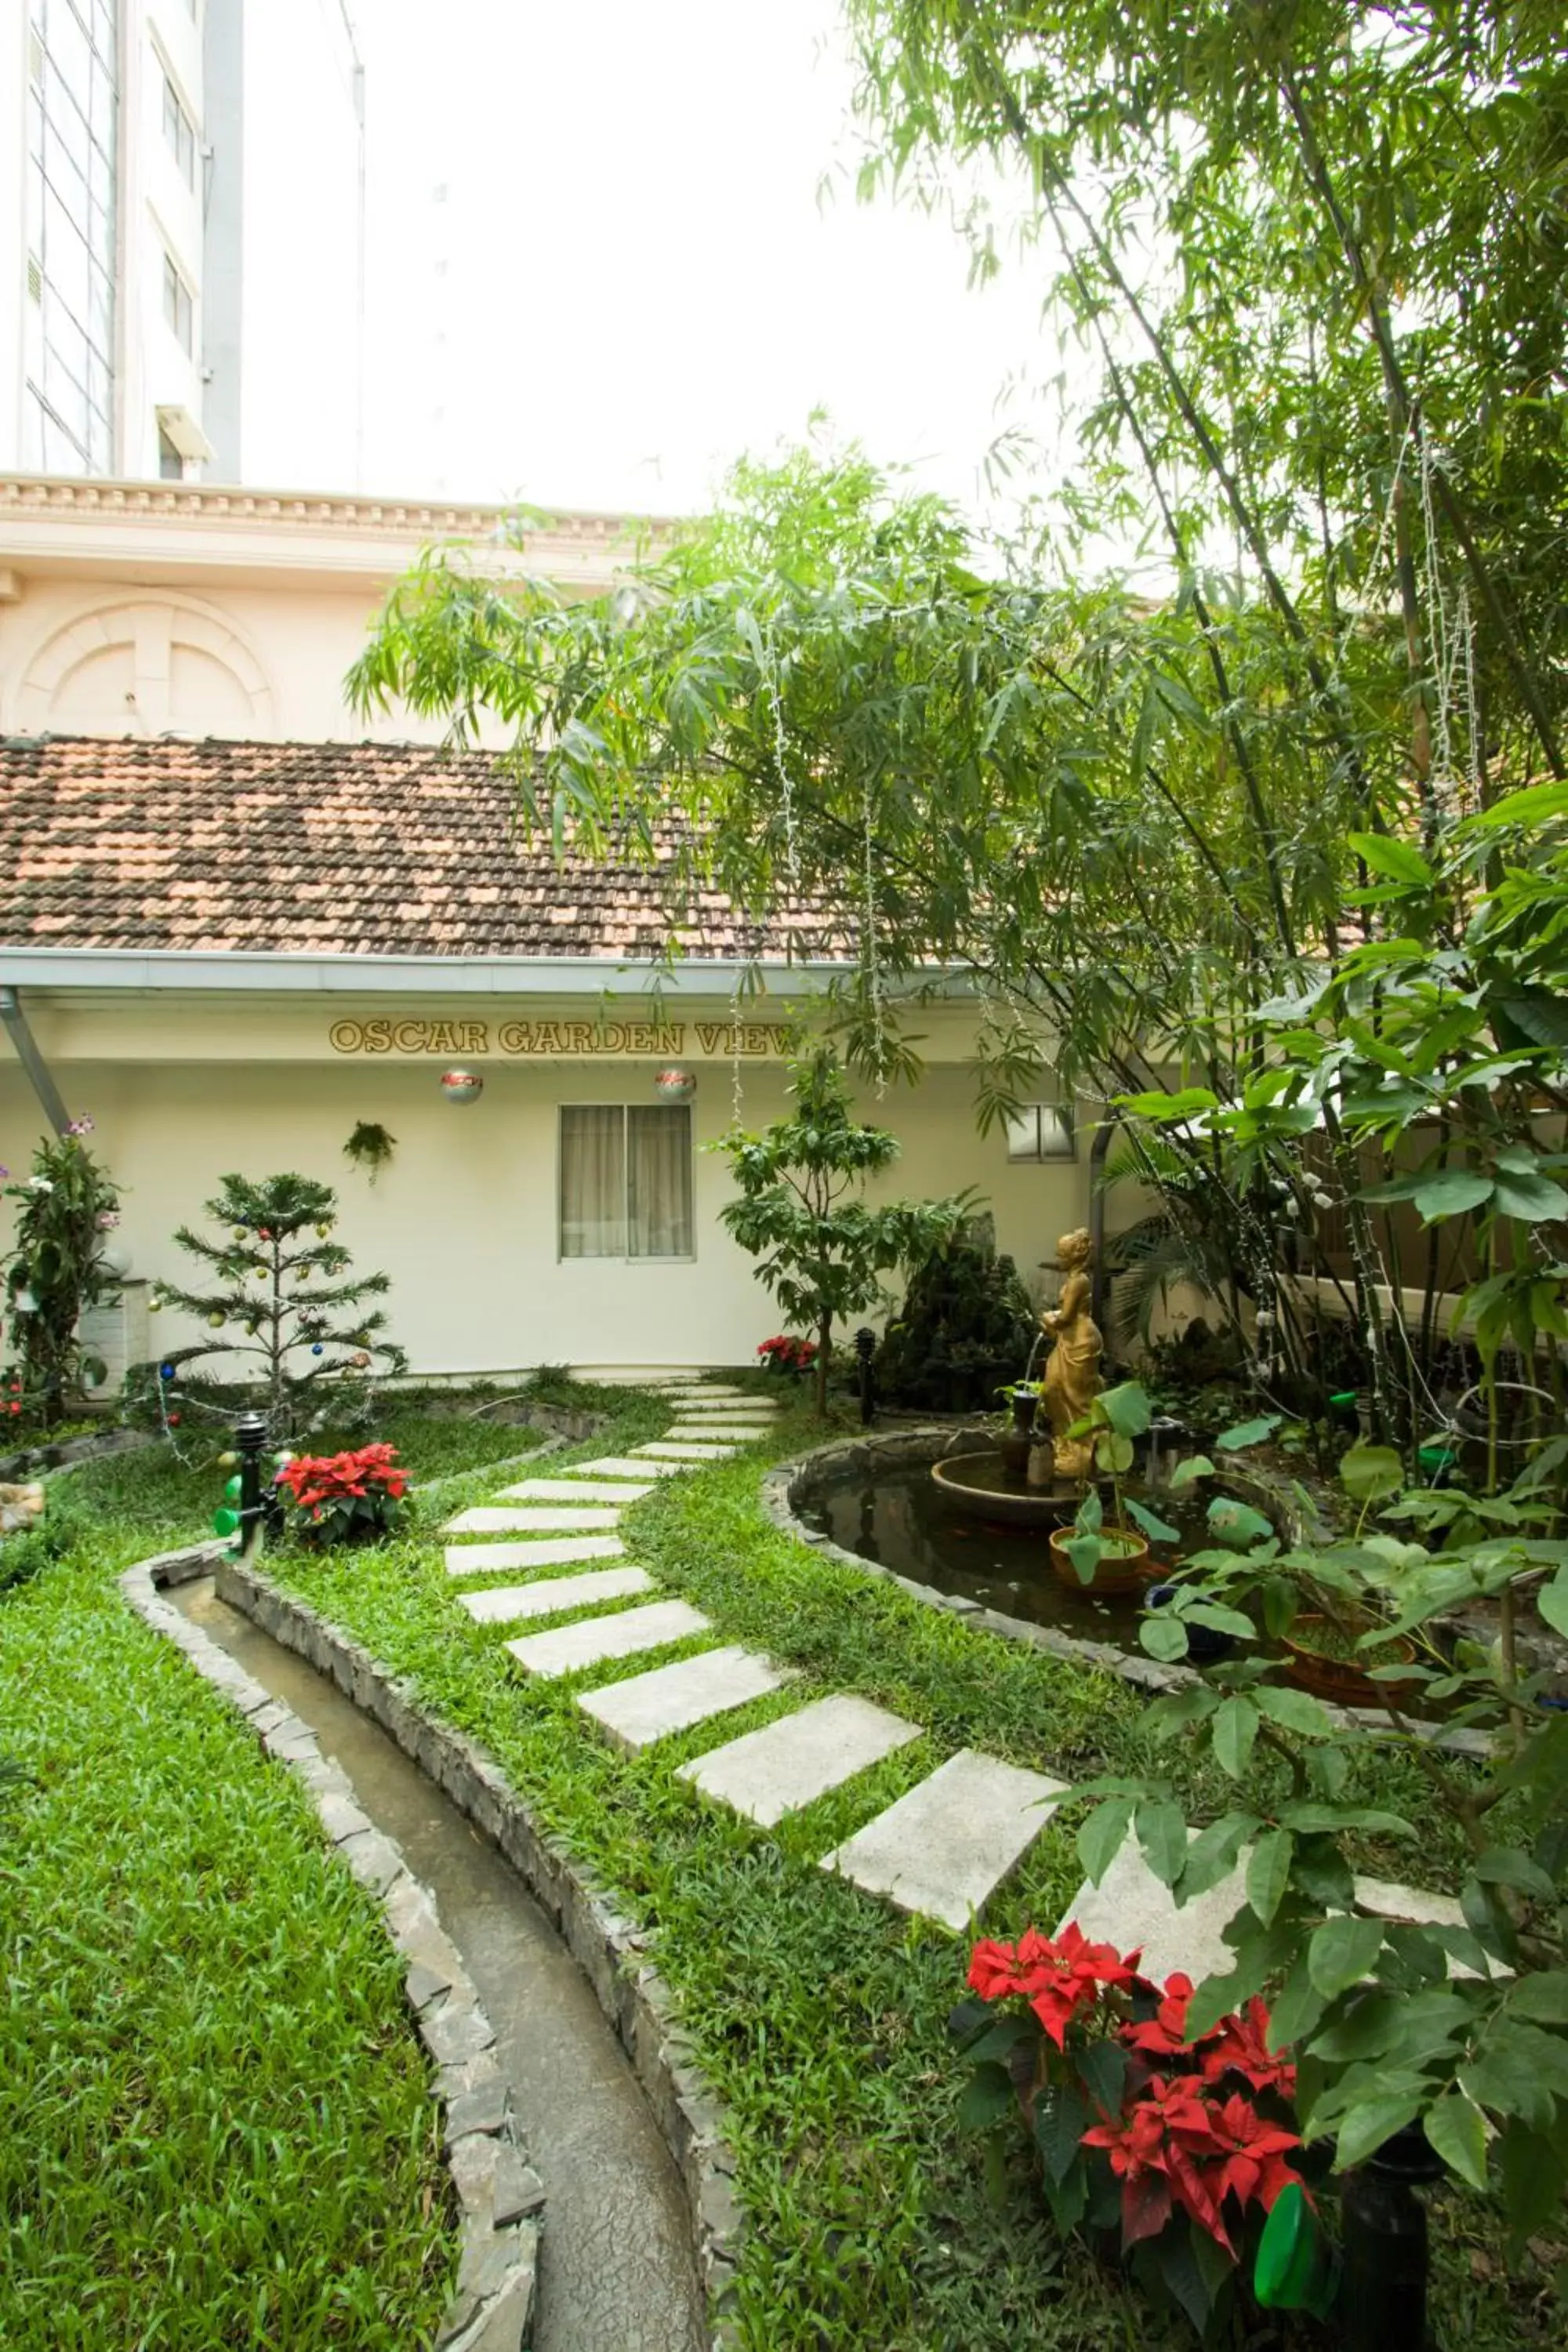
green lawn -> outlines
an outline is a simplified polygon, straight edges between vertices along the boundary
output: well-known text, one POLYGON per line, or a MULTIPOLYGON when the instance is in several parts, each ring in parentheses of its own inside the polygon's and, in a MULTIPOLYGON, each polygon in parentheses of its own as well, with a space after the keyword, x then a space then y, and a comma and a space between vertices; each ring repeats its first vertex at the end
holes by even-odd
MULTIPOLYGON (((221 2345, 395 2352, 429 2340, 447 2298, 456 2242, 427 2067, 402 1997, 402 1970, 371 1900, 325 1850, 313 1809, 286 1769, 262 1756, 254 1735, 121 1600, 112 1573, 130 1560, 201 1533, 224 1475, 149 1453, 110 1459, 59 1484, 49 1510, 72 1548, 0 1599, 0 1748, 32 1776, 0 1811, 0 1942, 5 1983, 0 2079, 0 2341, 12 2352, 105 2352, 140 2346, 198 2352, 221 2345)), ((529 1435, 441 1424, 396 1430, 406 1454, 440 1469, 462 1455, 517 1454, 529 1435)))
MULTIPOLYGON (((819 1854, 962 1744, 973 1744, 1070 1780, 1148 1765, 1140 1697, 1121 1684, 965 1626, 776 1532, 761 1514, 756 1487, 763 1461, 821 1435, 798 1413, 740 1461, 665 1483, 627 1516, 630 1546, 667 1583, 704 1606, 726 1635, 759 1643, 804 1669, 792 1689, 632 1761, 613 1753, 572 1704, 580 1684, 528 1686, 511 1669, 494 1633, 475 1628, 455 1603, 434 1536, 442 1517, 498 1483, 481 1467, 425 1498, 414 1536, 371 1553, 272 1556, 270 1570, 418 1685, 435 1708, 489 1745, 539 1814, 653 1932, 658 1965, 677 1993, 703 2067, 730 2108, 750 2233, 739 2284, 747 2338, 756 2352, 1084 2352, 1110 2346, 1160 2352, 1188 2343, 1050 2228, 1021 2162, 992 2199, 974 2144, 955 2127, 961 2077, 944 2031, 967 1961, 964 1942, 868 1898, 815 1868, 819 1854), (827 1688, 858 1690, 922 1722, 929 1736, 769 1833, 697 1802, 671 1777, 671 1765, 827 1688)), ((1439 2336, 1447 2352, 1550 2344, 1551 2324, 1501 2281, 1491 2231, 1472 2200, 1447 2199, 1438 2225, 1439 2336)), ((135 1518, 154 1546, 189 1529, 196 1489, 161 1460, 134 1457, 85 1473, 82 1500, 111 1515, 117 1542, 135 1518)), ((1080 1877, 1069 1828, 1048 1828, 986 1922, 995 1934, 1058 1917, 1080 1877)), ((622 1449, 664 1425, 666 1407, 619 1391, 601 1396, 615 1426, 576 1454, 622 1449)), ((1443 1854, 1384 1847, 1365 1855, 1387 1874, 1443 1878, 1443 1854)), ((470 1423, 471 1461, 520 1451, 527 1438, 470 1423)), ((1384 1802, 1420 1802, 1395 1777, 1380 1784, 1384 1802)), ((440 1423, 441 1467, 454 1463, 450 1430, 440 1423)))

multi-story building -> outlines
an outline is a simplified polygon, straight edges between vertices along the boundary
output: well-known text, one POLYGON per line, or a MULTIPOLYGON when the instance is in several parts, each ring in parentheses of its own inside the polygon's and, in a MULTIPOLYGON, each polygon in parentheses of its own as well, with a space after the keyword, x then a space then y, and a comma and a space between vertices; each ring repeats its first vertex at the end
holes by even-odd
POLYGON ((0 467, 63 476, 290 479, 300 488, 354 479, 361 420, 363 79, 340 0, 16 0, 0 10, 0 467), (247 355, 293 338, 311 353, 310 384, 257 421, 246 415, 247 355), (276 196, 309 155, 312 230, 307 267, 276 196))

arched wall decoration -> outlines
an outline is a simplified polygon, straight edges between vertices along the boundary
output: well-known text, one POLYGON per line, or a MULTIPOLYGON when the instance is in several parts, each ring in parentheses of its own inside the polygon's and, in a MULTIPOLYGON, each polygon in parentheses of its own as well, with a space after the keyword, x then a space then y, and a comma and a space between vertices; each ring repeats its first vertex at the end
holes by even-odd
POLYGON ((53 630, 25 664, 15 692, 10 730, 19 734, 88 732, 146 737, 235 735, 264 740, 277 738, 274 690, 255 654, 221 613, 193 599, 163 593, 95 606, 53 630), (95 691, 125 705, 122 725, 105 709, 86 728, 70 716, 73 680, 89 707, 95 691), (198 686, 205 677, 209 688, 204 711, 198 686))

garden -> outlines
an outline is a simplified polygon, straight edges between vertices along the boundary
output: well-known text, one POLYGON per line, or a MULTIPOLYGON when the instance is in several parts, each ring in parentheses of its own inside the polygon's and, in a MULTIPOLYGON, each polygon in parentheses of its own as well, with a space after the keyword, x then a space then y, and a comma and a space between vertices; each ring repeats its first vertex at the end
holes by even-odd
POLYGON ((976 268, 1039 268, 1060 341, 1071 475, 1004 540, 827 443, 738 468, 714 514, 631 565, 613 596, 573 600, 442 549, 395 589, 353 681, 366 710, 395 698, 467 740, 498 719, 514 730, 520 821, 580 855, 674 838, 669 931, 705 889, 752 908, 831 909, 843 952, 771 1128, 723 1138, 728 1228, 759 1276, 757 1360, 664 1388, 584 1387, 544 1369, 510 1394, 418 1391, 396 1346, 396 1273, 356 1270, 316 1178, 236 1174, 176 1239, 195 1270, 161 1306, 195 1328, 103 1408, 78 1318, 111 1290, 116 1191, 80 1121, 14 1183, 5 1399, 20 1450, 0 1544, 0 1910, 9 1982, 0 2317, 7 2343, 392 2345, 436 2332, 457 2264, 440 2115, 372 1897, 327 1855, 298 1790, 116 1595, 119 1569, 204 1538, 373 1658, 426 1716, 479 1744, 549 1843, 625 1915, 721 2114, 735 2221, 710 2279, 715 2321, 754 2352, 826 2347, 1555 2346, 1568 2296, 1568 769, 1562 572, 1565 69, 1551 12, 1309 5, 1280 12, 855 0, 865 179, 954 206, 976 268), (1087 1223, 1058 1240, 1048 1303, 995 1248, 979 1197, 889 1202, 900 1087, 919 1077, 921 1015, 959 1003, 974 1015, 975 1118, 990 1131, 1048 1099, 1085 1131, 1087 1223), (1034 1793, 1028 1828, 980 1879, 984 1805, 957 1843, 976 1902, 907 1899, 862 1859, 954 1766, 1034 1793), (821 1706, 877 1734, 858 1762, 782 1803, 737 1797, 733 1748, 821 1706), (747 1695, 629 1737, 626 1683, 700 1665, 721 1644, 749 1662, 747 1695), (1000 164, 1016 215, 954 195, 977 163, 1000 164), (1138 536, 1152 572, 1107 569, 1116 534, 1138 536))

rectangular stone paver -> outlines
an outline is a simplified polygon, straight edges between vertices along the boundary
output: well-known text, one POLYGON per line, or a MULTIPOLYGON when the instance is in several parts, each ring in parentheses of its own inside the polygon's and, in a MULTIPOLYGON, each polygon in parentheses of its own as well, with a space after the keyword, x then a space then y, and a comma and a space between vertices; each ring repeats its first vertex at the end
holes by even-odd
POLYGON ((676 1475, 679 1467, 679 1464, 632 1458, 628 1456, 605 1455, 578 1465, 584 1475, 610 1478, 636 1478, 642 1479, 676 1475))
POLYGON ((768 1423, 732 1423, 714 1424, 682 1423, 673 1425, 666 1433, 666 1442, 697 1442, 704 1444, 721 1443, 743 1444, 767 1438, 773 1433, 768 1423))
POLYGON ((526 1617, 548 1616, 587 1605, 627 1598, 656 1589, 645 1570, 634 1566, 563 1577, 540 1578, 521 1586, 490 1588, 457 1596, 461 1605, 480 1623, 496 1623, 526 1617))
POLYGON ((676 1776, 764 1826, 770 1826, 921 1735, 920 1727, 857 1696, 840 1694, 822 1699, 680 1767, 676 1776))
MULTIPOLYGON (((1178 1908, 1171 1890, 1152 1872, 1131 1832, 1109 1865, 1098 1887, 1086 1880, 1065 1917, 1076 1920, 1089 1939, 1110 1941, 1124 1953, 1142 1948, 1143 1973, 1160 1980, 1180 1969, 1199 1983, 1211 1975, 1228 1975, 1235 1967, 1235 1953, 1224 1941, 1224 1928, 1245 1906, 1246 1849, 1231 1874, 1178 1908)), ((1354 1882, 1357 1899, 1370 1912, 1415 1924, 1464 1926, 1462 1907, 1452 1899, 1376 1880, 1358 1877, 1354 1882)))
POLYGON ((683 1601, 668 1600, 612 1615, 584 1619, 571 1625, 507 1643, 504 1646, 528 1672, 541 1677, 552 1677, 675 1642, 709 1630, 710 1620, 683 1601))
POLYGON ((601 1724, 616 1742, 634 1753, 668 1736, 779 1688, 793 1676, 792 1672, 739 1646, 727 1646, 616 1682, 581 1696, 577 1706, 601 1724))
POLYGON ((599 1507, 586 1502, 577 1507, 519 1507, 515 1506, 479 1506, 465 1510, 446 1524, 445 1534, 515 1534, 605 1531, 616 1528, 619 1514, 616 1508, 599 1507))
POLYGON ((502 1570, 521 1571, 594 1559, 619 1559, 625 1556, 625 1544, 614 1534, 547 1538, 534 1542, 512 1541, 447 1546, 443 1556, 448 1575, 469 1576, 502 1570))
POLYGON ((686 1442, 655 1441, 633 1449, 637 1456, 679 1463, 691 1463, 723 1460, 731 1457, 739 1449, 733 1444, 686 1442))
POLYGON ((503 1498, 522 1502, 609 1503, 619 1505, 629 1503, 654 1491, 651 1481, 637 1484, 626 1481, 560 1478, 530 1478, 499 1491, 503 1498))
POLYGON ((824 1859, 821 1867, 844 1874, 866 1891, 886 1896, 900 1907, 963 1930, 1046 1825, 1053 1800, 1064 1794, 1066 1785, 965 1748, 824 1859))
POLYGON ((673 1409, 684 1413, 775 1417, 783 1410, 775 1401, 748 1397, 740 1392, 713 1393, 706 1392, 697 1394, 674 1392, 667 1400, 673 1409))

